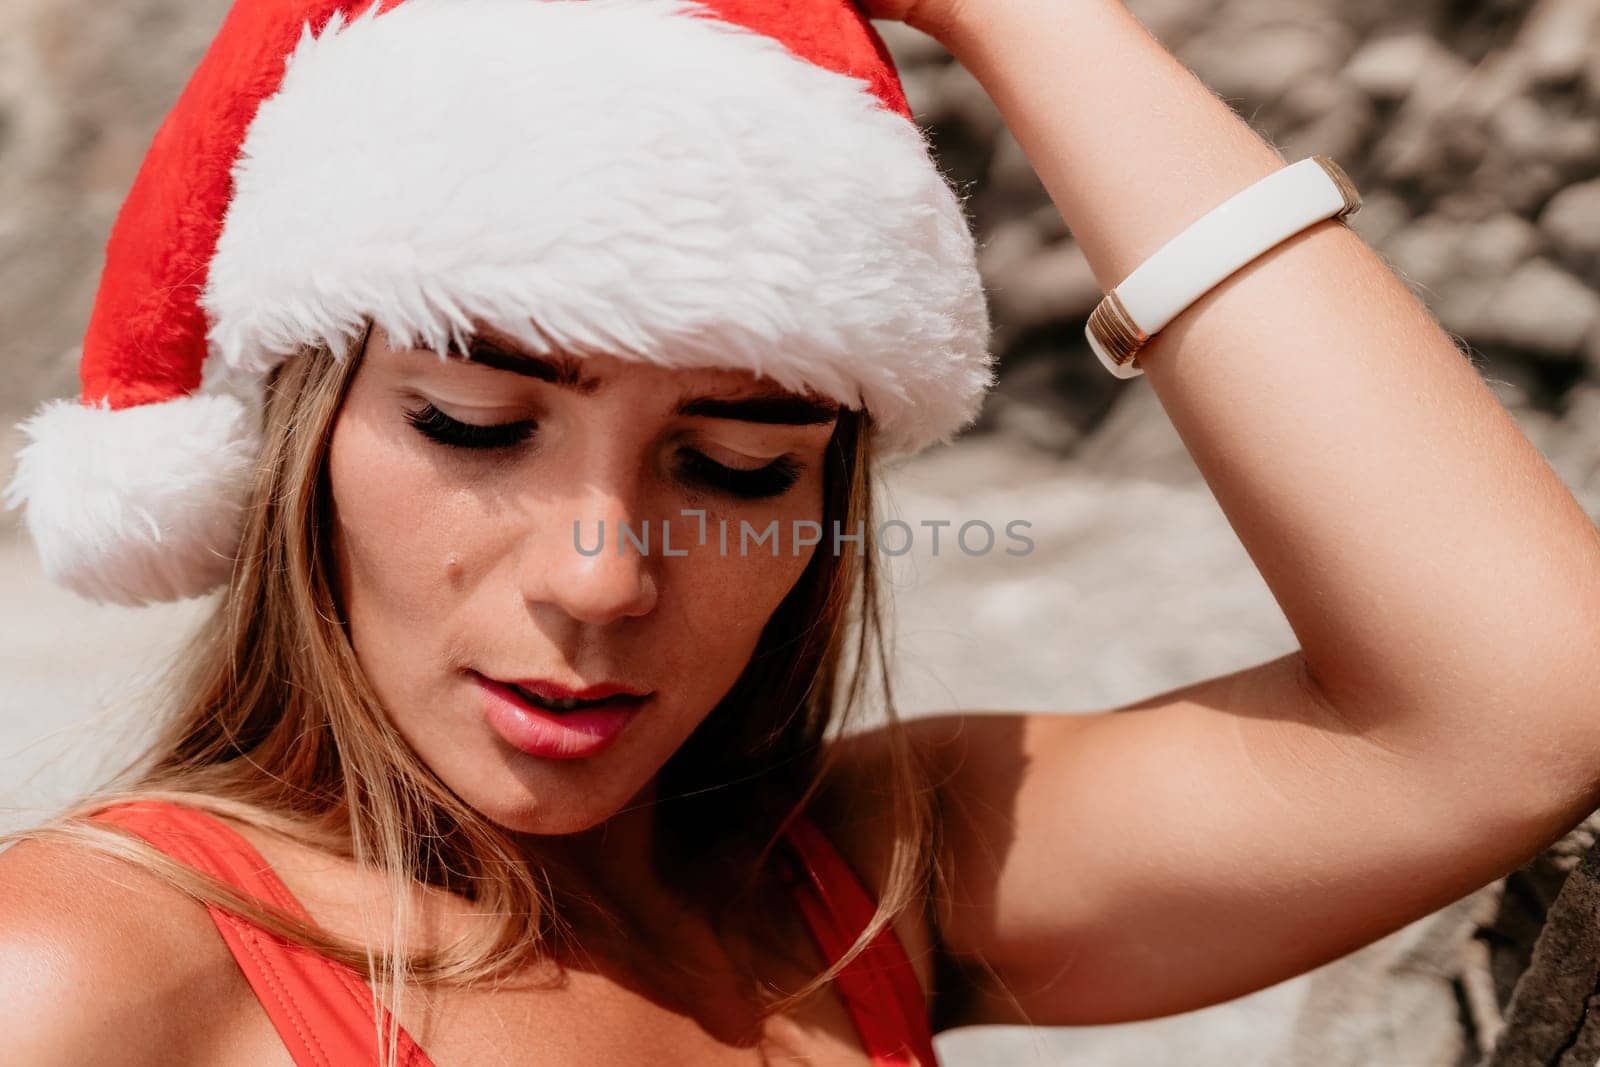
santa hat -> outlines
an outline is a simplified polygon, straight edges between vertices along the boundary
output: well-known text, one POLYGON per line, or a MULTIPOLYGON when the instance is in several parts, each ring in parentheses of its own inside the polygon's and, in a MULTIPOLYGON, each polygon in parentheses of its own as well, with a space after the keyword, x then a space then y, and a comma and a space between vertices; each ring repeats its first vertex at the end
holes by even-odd
POLYGON ((881 453, 899 456, 948 439, 971 422, 992 379, 985 300, 966 217, 912 118, 887 49, 863 14, 845 0, 377 0, 238 0, 175 107, 158 132, 114 227, 81 358, 81 400, 52 400, 19 427, 27 437, 5 502, 27 504, 26 521, 50 578, 92 599, 135 604, 201 595, 227 580, 237 550, 243 506, 257 464, 261 386, 274 365, 319 345, 344 359, 369 320, 399 342, 444 353, 480 320, 536 350, 598 350, 675 367, 737 367, 871 412, 881 453))

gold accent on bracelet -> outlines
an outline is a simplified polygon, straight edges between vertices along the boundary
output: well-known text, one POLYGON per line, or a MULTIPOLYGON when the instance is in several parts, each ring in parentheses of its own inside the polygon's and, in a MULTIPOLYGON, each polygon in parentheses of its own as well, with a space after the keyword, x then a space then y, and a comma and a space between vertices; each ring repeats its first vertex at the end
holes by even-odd
POLYGON ((1087 325, 1097 340, 1116 364, 1123 365, 1132 360, 1150 337, 1137 327, 1115 290, 1106 293, 1089 317, 1087 325))
POLYGON ((1358 211, 1362 204, 1361 194, 1348 174, 1330 157, 1319 155, 1312 157, 1335 184, 1344 200, 1344 207, 1334 218, 1344 219, 1358 211))

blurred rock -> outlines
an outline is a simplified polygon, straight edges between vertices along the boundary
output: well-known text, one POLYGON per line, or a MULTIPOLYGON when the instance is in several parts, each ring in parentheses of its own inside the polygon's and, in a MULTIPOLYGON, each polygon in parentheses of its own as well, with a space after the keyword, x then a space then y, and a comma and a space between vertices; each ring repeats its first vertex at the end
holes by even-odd
POLYGON ((1435 316, 1445 329, 1459 338, 1483 338, 1486 333, 1485 323, 1491 303, 1503 281, 1469 277, 1448 285, 1443 292, 1423 294, 1435 316))
POLYGON ((1010 207, 1015 208, 1025 204, 1032 205, 1042 198, 1048 199, 1030 161, 1015 137, 1009 130, 1002 130, 996 138, 987 174, 989 186, 987 198, 995 208, 1010 207))
POLYGON ((1600 317, 1600 297, 1577 279, 1545 259, 1535 259, 1520 266, 1494 295, 1485 312, 1482 331, 1494 340, 1513 345, 1540 356, 1555 358, 1571 358, 1579 354, 1590 331, 1600 317))
POLYGON ((1331 75, 1300 81, 1289 88, 1282 102, 1282 110, 1293 129, 1281 145, 1287 158, 1294 159, 1314 155, 1325 155, 1342 162, 1354 160, 1367 139, 1376 129, 1376 112, 1369 98, 1354 86, 1331 75))
POLYGON ((1369 243, 1381 249, 1391 251, 1390 243, 1409 224, 1411 216, 1403 198, 1395 192, 1380 186, 1370 191, 1363 191, 1363 206, 1350 220, 1353 227, 1369 243))
POLYGON ((160 119, 175 98, 228 5, 222 0, 123 0, 111 5, 92 5, 79 0, 13 0, 0 6, 0 271, 0 363, 8 367, 8 389, 0 397, 0 417, 23 415, 44 398, 77 393, 76 353, 97 281, 103 246, 113 217, 160 119))
POLYGON ((1015 329, 1027 329, 1062 319, 1086 318, 1101 298, 1101 291, 1088 263, 1076 243, 1064 241, 1014 257, 1010 266, 984 271, 993 309, 1015 329))
POLYGON ((1425 33, 1413 32, 1369 40, 1350 58, 1343 71, 1343 78, 1350 84, 1374 99, 1393 102, 1405 99, 1420 81, 1438 76, 1441 71, 1454 75, 1460 64, 1443 45, 1425 33))
POLYGON ((1588 96, 1592 100, 1600 100, 1600 49, 1592 49, 1583 73, 1583 80, 1588 96))
POLYGON ((1068 238, 1069 231, 1058 209, 1046 197, 1046 202, 1032 212, 1027 217, 1028 224, 1032 226, 1044 242, 1053 242, 1068 238))
POLYGON ((958 121, 965 125, 974 138, 990 144, 1003 128, 1003 122, 984 89, 966 69, 958 64, 950 63, 941 67, 938 79, 929 87, 936 103, 930 113, 930 118, 958 121))
POLYGON ((1490 915, 1501 894, 1497 883, 1481 889, 1391 937, 1364 948, 1312 977, 1293 1030, 1294 1041, 1288 1062, 1325 1067, 1368 1067, 1377 1063, 1411 1067, 1458 1067, 1468 1050, 1451 984, 1462 969, 1464 954, 1482 920, 1490 915))
POLYGON ((1517 264, 1534 254, 1540 242, 1539 232, 1535 226, 1519 216, 1503 212, 1466 229, 1463 233, 1460 248, 1464 266, 1474 274, 1499 277, 1507 273, 1517 264))
POLYGON ((992 279, 1009 277, 1026 269, 1027 264, 1045 245, 1035 226, 1026 219, 1008 221, 996 227, 979 241, 979 266, 987 287, 992 279))
POLYGON ((1539 216, 1538 225, 1551 240, 1560 253, 1580 261, 1591 261, 1600 255, 1600 178, 1567 187, 1554 195, 1539 216))
POLYGON ((1255 102, 1273 102, 1304 79, 1335 70, 1341 64, 1354 42, 1350 32, 1338 24, 1312 26, 1289 21, 1245 28, 1230 20, 1217 20, 1206 32, 1185 42, 1177 54, 1211 87, 1225 97, 1242 97, 1255 102))
POLYGON ((1412 282, 1429 290, 1437 291, 1445 287, 1462 272, 1460 250, 1464 236, 1461 224, 1435 215, 1431 215, 1415 221, 1389 240, 1387 249, 1392 265, 1412 282))
POLYGON ((1600 41, 1600 0, 1540 0, 1528 16, 1516 44, 1529 78, 1541 83, 1564 83, 1581 76, 1586 63, 1597 53, 1596 43, 1600 41))
POLYGON ((1575 173, 1593 173, 1593 163, 1600 154, 1600 118, 1583 116, 1556 121, 1550 132, 1548 141, 1542 148, 1543 158, 1575 173))
MULTIPOLYGON (((1554 430, 1541 447, 1556 473, 1578 494, 1580 500, 1595 505, 1590 511, 1600 521, 1600 382, 1581 381, 1567 393, 1554 430)), ((1591 350, 1600 355, 1600 327, 1590 332, 1591 350)))
MULTIPOLYGON (((1452 150, 1475 151, 1482 143, 1471 139, 1472 128, 1444 120, 1472 71, 1468 64, 1439 46, 1422 47, 1402 38, 1403 43, 1394 46, 1399 56, 1383 56, 1388 66, 1398 68, 1402 59, 1417 63, 1399 98, 1399 109, 1373 149, 1373 162, 1382 178, 1395 182, 1434 180, 1442 175, 1433 169, 1450 161, 1452 150), (1458 142, 1464 134, 1468 139, 1464 145, 1458 142)), ((1387 88, 1397 80, 1398 70, 1385 70, 1381 79, 1369 73, 1370 84, 1387 88)))
POLYGON ((1155 37, 1171 48, 1174 43, 1186 39, 1213 17, 1218 0, 1131 0, 1127 6, 1155 37))
POLYGON ((1534 251, 1540 240, 1536 227, 1517 216, 1503 213, 1476 223, 1466 223, 1440 215, 1430 215, 1410 225, 1386 240, 1390 264, 1430 306, 1446 329, 1463 337, 1483 336, 1494 299, 1506 284, 1506 277, 1534 251))

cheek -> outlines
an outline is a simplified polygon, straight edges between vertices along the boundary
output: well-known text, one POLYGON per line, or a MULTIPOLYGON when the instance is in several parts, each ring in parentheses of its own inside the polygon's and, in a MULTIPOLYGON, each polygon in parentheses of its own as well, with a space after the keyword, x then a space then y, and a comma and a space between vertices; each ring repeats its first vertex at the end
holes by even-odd
POLYGON ((450 524, 447 495, 435 470, 412 450, 357 412, 337 421, 330 442, 328 471, 333 502, 334 544, 341 593, 354 644, 363 654, 386 648, 402 659, 404 647, 438 624, 450 595, 449 558, 463 547, 450 524))
POLYGON ((692 606, 692 629, 709 655, 749 653, 765 624, 802 572, 805 560, 781 556, 775 559, 765 552, 741 559, 735 546, 726 557, 717 554, 714 542, 672 583, 692 606))
MULTIPOLYGON (((795 554, 794 523, 799 520, 821 523, 821 489, 800 493, 783 507, 761 512, 739 509, 706 515, 705 545, 698 545, 699 523, 692 517, 673 523, 674 541, 680 528, 686 532, 688 555, 675 560, 669 584, 685 605, 684 643, 704 663, 716 663, 721 680, 729 685, 752 653, 768 620, 802 576, 816 551, 832 551, 826 532, 818 546, 804 546, 795 554), (778 554, 774 557, 771 540, 758 544, 754 538, 777 520, 778 554), (741 548, 740 519, 749 521, 751 535, 741 548), (724 546, 721 521, 727 525, 724 546)), ((801 532, 815 538, 814 527, 801 532)))

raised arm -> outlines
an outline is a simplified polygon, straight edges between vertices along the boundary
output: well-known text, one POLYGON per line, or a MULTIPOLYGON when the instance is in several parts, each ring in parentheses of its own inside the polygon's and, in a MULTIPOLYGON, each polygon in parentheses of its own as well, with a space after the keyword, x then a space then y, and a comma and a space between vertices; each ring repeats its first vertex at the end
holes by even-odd
MULTIPOLYGON (((943 794, 955 895, 940 903, 939 929, 952 956, 982 957, 1018 992, 1035 1023, 1098 1023, 1185 1010, 1259 988, 1352 950, 1511 870, 1600 804, 1600 534, 1425 306, 1352 229, 1329 220, 1265 254, 1182 314, 1143 351, 1140 366, 1301 643, 1297 654, 1146 701, 1136 710, 1078 717, 1000 716, 920 724, 947 759, 943 794)), ((957 0, 923 22, 990 93, 1107 290, 1192 220, 1287 162, 1151 36, 1122 4, 1105 0, 957 0)), ((977 999, 957 1023, 1007 1018, 1000 1001, 977 999)))

